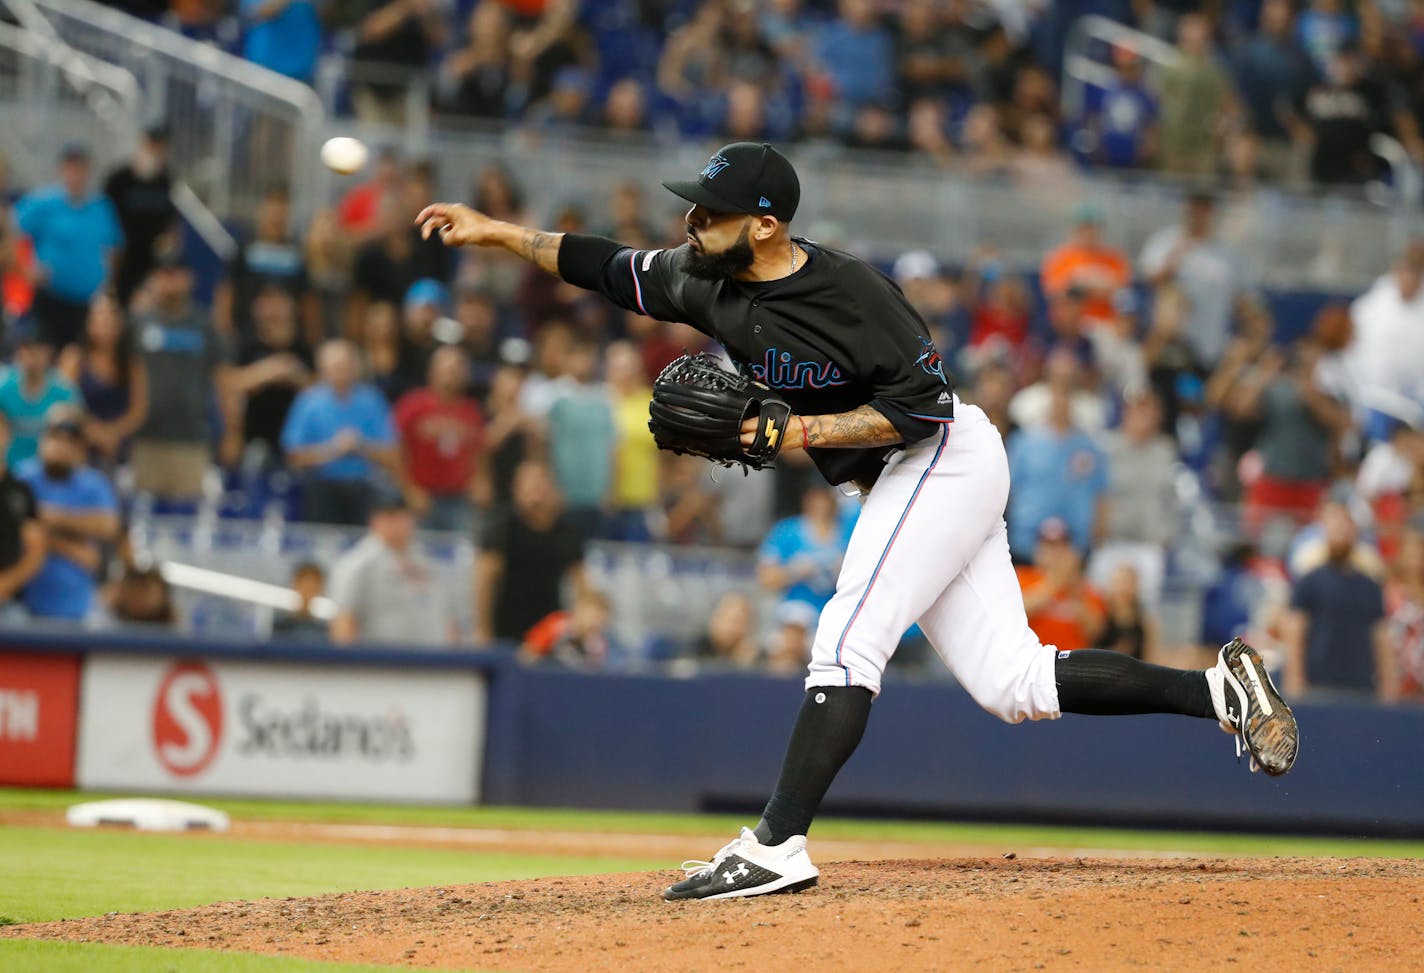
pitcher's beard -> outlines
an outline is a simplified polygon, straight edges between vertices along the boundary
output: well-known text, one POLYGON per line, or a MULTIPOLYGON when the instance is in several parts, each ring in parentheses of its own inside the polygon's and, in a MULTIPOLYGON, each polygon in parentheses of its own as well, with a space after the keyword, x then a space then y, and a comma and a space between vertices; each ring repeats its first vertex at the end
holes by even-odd
POLYGON ((685 267, 686 272, 692 276, 711 281, 730 279, 750 268, 754 260, 754 253, 749 240, 749 228, 744 226, 736 242, 723 251, 713 254, 689 247, 689 257, 685 267))

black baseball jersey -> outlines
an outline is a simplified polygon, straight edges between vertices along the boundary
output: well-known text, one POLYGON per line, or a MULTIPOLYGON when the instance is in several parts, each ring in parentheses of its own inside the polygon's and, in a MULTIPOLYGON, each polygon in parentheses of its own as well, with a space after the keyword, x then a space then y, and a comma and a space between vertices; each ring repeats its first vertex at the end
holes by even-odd
MULTIPOLYGON (((662 320, 685 322, 720 342, 731 357, 785 398, 797 414, 814 415, 841 413, 869 404, 887 417, 908 444, 929 437, 953 420, 953 386, 925 323, 893 281, 856 257, 797 238, 808 258, 793 274, 775 281, 705 280, 683 270, 690 248, 641 251, 623 247, 604 263, 598 289, 617 305, 662 320)), ((808 453, 829 483, 873 483, 895 445, 863 449, 811 448, 808 453)), ((793 438, 800 432, 794 422, 786 433, 793 438)))

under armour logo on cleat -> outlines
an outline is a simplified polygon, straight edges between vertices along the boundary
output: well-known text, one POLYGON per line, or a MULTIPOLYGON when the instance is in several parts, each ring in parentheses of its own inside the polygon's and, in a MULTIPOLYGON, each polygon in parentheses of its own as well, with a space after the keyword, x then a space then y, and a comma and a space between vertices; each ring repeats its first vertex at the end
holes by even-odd
POLYGON ((739 863, 738 867, 726 874, 725 880, 728 885, 734 885, 737 880, 748 875, 750 871, 745 863, 739 863))

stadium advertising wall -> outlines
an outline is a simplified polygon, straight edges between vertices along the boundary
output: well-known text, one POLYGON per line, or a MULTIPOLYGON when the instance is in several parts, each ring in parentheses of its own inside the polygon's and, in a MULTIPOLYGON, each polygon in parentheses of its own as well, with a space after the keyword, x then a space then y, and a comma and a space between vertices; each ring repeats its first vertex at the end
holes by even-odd
POLYGON ((485 733, 486 683, 477 673, 173 658, 94 655, 86 658, 82 678, 77 777, 80 788, 139 789, 195 793, 422 802, 473 802, 478 801, 485 733))
POLYGON ((79 656, 13 652, 0 652, 0 784, 67 788, 74 785, 76 705, 78 696, 79 656))

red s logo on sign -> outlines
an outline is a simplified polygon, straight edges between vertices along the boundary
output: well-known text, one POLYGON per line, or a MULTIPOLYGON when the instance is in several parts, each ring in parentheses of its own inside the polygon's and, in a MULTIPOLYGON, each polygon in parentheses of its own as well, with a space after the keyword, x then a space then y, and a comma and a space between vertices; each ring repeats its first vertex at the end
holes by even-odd
POLYGON ((218 682, 213 672, 201 662, 177 663, 168 671, 160 685, 154 703, 152 726, 154 751, 159 763, 171 774, 182 778, 198 774, 208 766, 217 753, 223 729, 223 707, 218 682))

